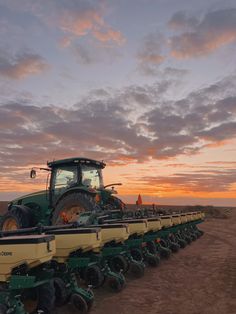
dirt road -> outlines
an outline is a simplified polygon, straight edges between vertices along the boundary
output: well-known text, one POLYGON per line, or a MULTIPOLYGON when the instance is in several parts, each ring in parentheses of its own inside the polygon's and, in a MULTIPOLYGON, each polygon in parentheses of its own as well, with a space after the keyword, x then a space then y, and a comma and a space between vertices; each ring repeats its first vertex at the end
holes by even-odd
MULTIPOLYGON (((231 218, 227 219, 211 219, 202 224, 201 229, 205 231, 204 236, 176 254, 172 256, 170 260, 162 262, 160 267, 155 269, 147 268, 143 279, 128 279, 126 288, 120 294, 113 294, 104 289, 95 290, 95 303, 93 308, 90 313, 95 314, 111 313, 114 314, 175 314, 236 314, 236 210, 231 213, 231 218)), ((56 314, 70 314, 75 312, 67 307, 67 308, 56 310, 56 314)))

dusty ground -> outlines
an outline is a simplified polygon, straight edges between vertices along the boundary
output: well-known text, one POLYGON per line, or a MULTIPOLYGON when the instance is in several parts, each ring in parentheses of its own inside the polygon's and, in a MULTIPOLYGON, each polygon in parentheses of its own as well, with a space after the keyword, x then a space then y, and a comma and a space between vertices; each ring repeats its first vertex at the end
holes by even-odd
MULTIPOLYGON (((229 214, 230 218, 226 219, 208 219, 200 228, 205 231, 204 236, 192 244, 171 257, 169 261, 162 261, 161 266, 156 269, 147 268, 143 278, 134 280, 128 279, 127 286, 120 294, 113 294, 104 289, 95 290, 95 304, 90 314, 101 314, 105 313, 120 314, 128 314, 132 313, 139 314, 206 314, 236 314, 236 210, 232 210, 229 214)), ((71 309, 65 308, 56 311, 57 314, 70 314, 75 312, 71 309)))

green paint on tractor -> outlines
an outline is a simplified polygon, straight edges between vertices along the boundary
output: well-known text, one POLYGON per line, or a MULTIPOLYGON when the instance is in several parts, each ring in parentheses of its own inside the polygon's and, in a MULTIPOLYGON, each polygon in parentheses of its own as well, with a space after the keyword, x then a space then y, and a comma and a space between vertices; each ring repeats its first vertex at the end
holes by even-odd
MULTIPOLYGON (((53 161, 47 163, 47 168, 38 168, 48 172, 48 185, 47 189, 26 195, 13 200, 9 203, 8 212, 1 220, 0 229, 6 231, 35 226, 40 223, 44 225, 56 225, 80 220, 81 213, 92 212, 98 212, 109 208, 123 210, 124 204, 116 197, 112 195, 116 193, 112 185, 122 185, 120 183, 104 186, 102 171, 106 165, 106 163, 86 158, 77 157, 53 161)), ((33 168, 30 174, 31 178, 36 178, 36 168, 33 168)))

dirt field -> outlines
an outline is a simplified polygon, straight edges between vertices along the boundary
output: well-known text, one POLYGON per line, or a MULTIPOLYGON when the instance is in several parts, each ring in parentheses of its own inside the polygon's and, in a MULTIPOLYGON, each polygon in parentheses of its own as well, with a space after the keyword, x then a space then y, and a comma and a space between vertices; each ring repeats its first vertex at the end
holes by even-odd
MULTIPOLYGON (((104 289, 95 290, 95 304, 90 314, 102 314, 106 313, 119 314, 159 314, 236 314, 236 210, 232 210, 229 214, 230 218, 226 219, 208 219, 200 228, 205 231, 204 236, 192 244, 171 257, 169 261, 162 261, 161 266, 156 269, 147 268, 144 278, 134 280, 128 279, 127 286, 120 294, 113 294, 104 289)), ((67 307, 67 308, 54 311, 58 314, 71 314, 75 312, 67 307)))

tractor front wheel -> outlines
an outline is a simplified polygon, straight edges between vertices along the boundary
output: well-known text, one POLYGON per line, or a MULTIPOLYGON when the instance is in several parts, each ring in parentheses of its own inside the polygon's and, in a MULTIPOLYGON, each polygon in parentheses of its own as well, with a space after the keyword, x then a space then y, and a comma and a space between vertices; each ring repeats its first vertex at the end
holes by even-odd
POLYGON ((26 228, 30 226, 30 220, 27 214, 22 211, 18 208, 16 207, 14 207, 6 213, 2 218, 1 222, 0 223, 0 230, 3 231, 12 231, 23 228, 26 228))

